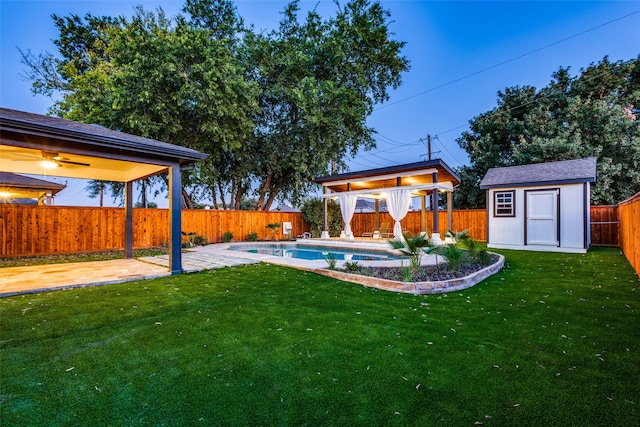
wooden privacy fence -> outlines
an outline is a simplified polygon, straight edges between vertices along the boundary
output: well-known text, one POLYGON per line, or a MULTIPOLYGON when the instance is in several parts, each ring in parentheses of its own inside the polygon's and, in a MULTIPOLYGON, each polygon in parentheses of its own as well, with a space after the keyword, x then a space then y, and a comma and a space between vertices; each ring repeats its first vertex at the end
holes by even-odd
MULTIPOLYGON (((2 257, 115 250, 124 249, 124 236, 125 212, 123 208, 66 207, 22 205, 0 205, 0 253, 2 257)), ((255 232, 260 240, 271 236, 271 231, 266 228, 267 224, 278 222, 292 222, 292 235, 298 235, 308 230, 300 213, 244 211, 191 210, 182 210, 182 232, 194 232, 205 237, 210 242, 221 242, 223 233, 232 232, 235 240, 246 240, 249 233, 255 232)), ((168 241, 168 209, 133 209, 133 244, 135 248, 145 248, 159 246, 168 241)), ((282 228, 278 237, 282 239, 282 228)))
MULTIPOLYGON (((70 207, 19 205, 0 205, 0 256, 4 257, 113 250, 124 248, 124 229, 125 213, 123 208, 70 207)), ((256 233, 259 239, 271 238, 271 231, 266 228, 267 224, 278 222, 291 222, 294 237, 310 230, 301 213, 249 211, 184 210, 182 214, 182 231, 187 233, 194 232, 206 238, 210 242, 220 242, 224 233, 232 232, 234 240, 247 240, 249 233, 256 233)), ((595 206, 591 208, 592 224, 592 245, 618 245, 618 233, 626 253, 639 253, 638 208, 640 196, 636 196, 618 206, 595 206), (617 223, 619 214, 621 223, 617 223)), ((133 243, 135 248, 146 248, 162 245, 168 241, 168 209, 133 209, 133 243)), ((454 210, 452 214, 452 230, 457 231, 468 230, 470 235, 480 241, 486 241, 486 211, 482 209, 472 210, 454 210)), ((356 213, 351 224, 355 237, 376 229, 376 218, 374 213, 356 213)), ((422 212, 409 212, 402 222, 403 229, 413 234, 422 230, 422 212)), ((440 234, 444 237, 448 226, 447 211, 441 211, 438 217, 440 234)), ((433 228, 433 212, 426 211, 426 230, 431 232, 433 228)), ((379 213, 380 222, 394 223, 388 213, 379 213)), ((283 237, 280 229, 279 239, 283 237)))
POLYGON ((591 236, 592 244, 600 246, 619 246, 619 232, 618 207, 614 205, 615 206, 591 206, 590 212, 591 220, 591 236))
POLYGON ((640 192, 630 198, 618 204, 618 212, 620 224, 620 248, 635 270, 638 275, 640 275, 640 192))
MULTIPOLYGON (((454 210, 452 213, 452 230, 457 231, 468 230, 470 236, 479 241, 486 241, 487 232, 486 227, 486 210, 482 209, 476 209, 474 210, 454 210)), ((351 223, 351 227, 355 237, 360 237, 363 233, 375 231, 376 226, 375 213, 355 213, 351 223)), ((410 234, 416 234, 423 230, 422 225, 422 212, 418 211, 411 211, 401 222, 403 229, 410 234)), ((439 232, 442 238, 448 231, 448 219, 446 210, 438 212, 438 220, 439 232)), ((426 211, 426 230, 430 235, 433 230, 433 211, 426 211)), ((388 213, 384 212, 379 214, 380 224, 388 222, 392 229, 395 222, 388 213)))

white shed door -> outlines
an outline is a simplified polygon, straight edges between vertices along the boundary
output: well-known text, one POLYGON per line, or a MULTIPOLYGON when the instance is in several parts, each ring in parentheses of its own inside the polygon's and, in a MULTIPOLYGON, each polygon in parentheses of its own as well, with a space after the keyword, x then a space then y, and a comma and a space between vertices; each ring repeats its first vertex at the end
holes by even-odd
POLYGON ((553 190, 535 191, 526 191, 526 234, 525 238, 526 244, 537 245, 547 245, 558 246, 558 189, 553 190))

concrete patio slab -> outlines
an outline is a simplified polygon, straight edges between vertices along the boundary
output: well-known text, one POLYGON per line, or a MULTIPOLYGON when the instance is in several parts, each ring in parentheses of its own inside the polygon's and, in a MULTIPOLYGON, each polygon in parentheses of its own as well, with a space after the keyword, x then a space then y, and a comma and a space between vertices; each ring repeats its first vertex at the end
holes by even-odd
MULTIPOLYGON (((170 275, 168 254, 154 257, 143 257, 139 259, 123 259, 103 261, 72 263, 42 265, 19 267, 0 268, 0 297, 29 293, 35 293, 55 290, 120 283, 131 281, 151 279, 170 275)), ((187 273, 191 272, 256 263, 260 261, 237 257, 206 253, 184 252, 182 259, 183 268, 187 273)))
POLYGON ((25 293, 36 293, 51 290, 119 283, 130 281, 147 279, 171 275, 168 268, 143 262, 135 259, 119 259, 117 260, 56 264, 4 268, 0 269, 0 297, 15 295, 25 293))

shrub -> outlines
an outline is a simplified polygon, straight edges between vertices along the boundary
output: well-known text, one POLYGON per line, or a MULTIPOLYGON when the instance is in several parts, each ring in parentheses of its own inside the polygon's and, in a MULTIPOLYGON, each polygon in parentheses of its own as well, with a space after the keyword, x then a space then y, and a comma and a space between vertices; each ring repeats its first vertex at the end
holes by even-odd
POLYGON ((203 246, 208 244, 208 241, 206 237, 202 235, 198 234, 192 238, 192 242, 194 245, 198 245, 203 246))
MULTIPOLYGON (((310 229, 313 237, 315 238, 320 237, 323 225, 323 201, 317 198, 305 200, 303 203, 301 209, 303 216, 305 222, 310 225, 310 229)), ((339 205, 335 201, 331 200, 328 203, 328 229, 330 236, 339 236, 342 229, 343 223, 339 205)))
POLYGON ((281 223, 277 222, 275 223, 273 223, 267 224, 266 228, 268 228, 271 230, 272 234, 272 237, 275 241, 275 235, 279 233, 279 230, 281 226, 281 223))
POLYGON ((247 240, 254 242, 258 240, 258 234, 255 232, 250 232, 247 236, 247 240))
POLYGON ((452 271, 456 271, 463 260, 464 256, 464 251, 456 244, 449 244, 442 247, 440 251, 441 255, 447 258, 449 270, 452 271))
POLYGON ((354 261, 355 262, 345 262, 344 266, 349 273, 355 273, 359 271, 360 269, 360 265, 359 267, 358 262, 354 261))
POLYGON ((401 239, 390 240, 389 242, 393 249, 400 251, 403 254, 410 257, 410 266, 412 270, 417 270, 420 266, 421 260, 421 256, 423 252, 423 248, 432 246, 430 240, 426 235, 422 234, 410 235, 403 232, 403 238, 401 239))
POLYGON ((336 268, 336 264, 337 260, 334 254, 330 252, 326 255, 326 257, 325 258, 328 264, 328 268, 331 270, 335 270, 336 268))
POLYGON ((222 235, 222 241, 223 243, 227 243, 231 241, 233 238, 233 233, 228 231, 222 235))

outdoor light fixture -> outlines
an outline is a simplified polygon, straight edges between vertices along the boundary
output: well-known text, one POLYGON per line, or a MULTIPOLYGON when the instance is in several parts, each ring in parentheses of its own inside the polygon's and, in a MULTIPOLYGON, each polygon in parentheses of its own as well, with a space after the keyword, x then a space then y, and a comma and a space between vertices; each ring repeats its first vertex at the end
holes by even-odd
POLYGON ((57 162, 52 160, 46 159, 42 160, 40 162, 41 167, 46 170, 53 169, 57 168, 59 166, 57 162))

